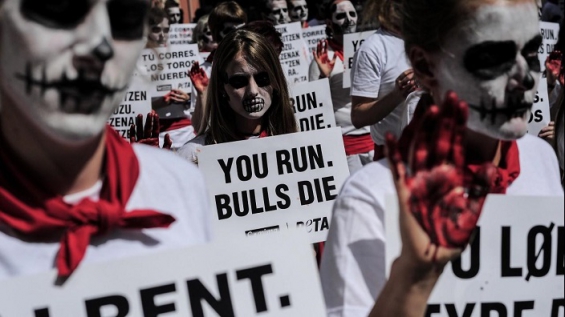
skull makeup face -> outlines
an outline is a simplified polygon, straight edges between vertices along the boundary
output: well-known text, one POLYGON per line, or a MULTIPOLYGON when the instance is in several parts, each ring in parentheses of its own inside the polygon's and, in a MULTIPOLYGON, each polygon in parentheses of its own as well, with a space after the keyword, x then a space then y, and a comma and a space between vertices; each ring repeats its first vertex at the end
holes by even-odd
POLYGON ((453 90, 464 100, 468 102, 470 108, 468 126, 473 130, 498 139, 510 140, 519 138, 526 133, 531 108, 533 104, 540 75, 540 67, 537 55, 541 40, 535 3, 527 1, 518 1, 513 3, 486 4, 477 9, 463 25, 445 39, 441 52, 437 54, 437 69, 438 93, 443 97, 448 90, 453 90))
POLYGON ((238 24, 230 22, 227 22, 223 24, 223 27, 219 34, 220 35, 220 39, 217 40, 220 41, 226 36, 226 35, 235 30, 243 26, 245 24, 238 24))
POLYGON ((308 18, 308 9, 307 4, 305 0, 291 0, 289 1, 290 7, 290 18, 292 22, 306 22, 308 18))
POLYGON ((349 1, 335 1, 331 8, 332 16, 331 15, 332 28, 335 35, 339 35, 351 33, 355 33, 358 19, 357 13, 353 4, 349 1))
POLYGON ((87 139, 101 132, 114 108, 122 98, 144 43, 146 17, 149 9, 149 0, 49 0, 4 0, 0 14, 0 89, 10 102, 3 107, 17 107, 32 122, 52 136, 71 141, 87 139))
POLYGON ((267 18, 270 21, 275 25, 285 24, 290 22, 290 19, 286 0, 267 0, 267 8, 269 11, 267 18))
POLYGON ((179 7, 170 7, 167 9, 167 13, 170 25, 171 24, 176 24, 181 23, 181 11, 179 7))
POLYGON ((217 44, 214 40, 210 29, 208 25, 206 23, 206 25, 201 36, 200 34, 200 39, 202 42, 202 50, 206 52, 210 52, 217 48, 217 44))
POLYGON ((167 18, 163 18, 158 24, 152 25, 151 24, 148 36, 149 43, 151 43, 151 46, 166 47, 168 40, 170 28, 169 22, 167 18))

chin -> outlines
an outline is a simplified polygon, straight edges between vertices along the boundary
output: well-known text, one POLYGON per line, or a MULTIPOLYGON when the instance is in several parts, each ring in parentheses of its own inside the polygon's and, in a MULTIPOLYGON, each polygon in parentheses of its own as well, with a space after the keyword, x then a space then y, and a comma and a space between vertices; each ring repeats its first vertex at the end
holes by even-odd
POLYGON ((517 140, 527 134, 528 128, 528 119, 530 116, 530 111, 526 111, 524 115, 520 117, 515 117, 510 119, 505 115, 497 115, 494 124, 490 118, 480 119, 480 115, 474 111, 471 111, 467 126, 472 130, 486 135, 492 138, 508 141, 517 140))
POLYGON ((46 125, 51 135, 62 141, 71 142, 78 142, 88 140, 101 134, 106 127, 107 118, 96 115, 68 114, 62 113, 58 113, 56 114, 52 114, 44 119, 46 125))

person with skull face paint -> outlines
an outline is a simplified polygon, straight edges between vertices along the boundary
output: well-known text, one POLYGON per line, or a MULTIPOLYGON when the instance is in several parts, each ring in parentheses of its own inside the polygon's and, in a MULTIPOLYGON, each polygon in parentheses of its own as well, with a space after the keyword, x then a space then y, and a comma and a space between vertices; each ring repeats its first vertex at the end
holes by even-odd
POLYGON ((325 6, 327 30, 330 39, 320 41, 317 49, 314 53, 314 59, 310 65, 309 77, 311 81, 329 77, 330 87, 337 125, 341 127, 344 138, 344 143, 350 172, 353 173, 358 170, 364 165, 372 161, 374 144, 371 138, 369 126, 356 129, 351 122, 351 100, 348 88, 343 88, 344 59, 343 50, 343 44, 344 34, 356 32, 357 14, 351 1, 341 0, 333 0, 325 6))
POLYGON ((167 14, 168 18, 170 24, 182 24, 183 22, 183 12, 178 3, 174 0, 167 0, 165 4, 165 10, 167 14))
POLYGON ((169 19, 167 15, 164 10, 157 8, 152 8, 150 12, 149 19, 149 26, 150 26, 146 48, 167 47, 168 41, 170 26, 169 19))
POLYGON ((403 300, 409 294, 421 294, 423 299, 429 294, 445 264, 457 253, 446 256, 445 252, 460 250, 466 246, 477 220, 487 193, 512 195, 563 196, 555 154, 547 143, 527 133, 527 126, 540 74, 537 52, 541 42, 536 6, 533 0, 461 0, 437 2, 421 0, 404 0, 403 5, 403 21, 402 30, 407 53, 413 66, 416 78, 431 94, 431 100, 440 106, 426 106, 422 101, 418 106, 413 120, 403 133, 398 144, 391 134, 387 134, 388 159, 371 163, 347 180, 334 205, 332 222, 321 267, 321 278, 329 316, 422 316, 425 311, 425 299, 419 304, 403 300), (410 234, 422 231, 416 257, 404 257, 404 248, 400 257, 393 265, 390 277, 385 288, 385 238, 384 230, 385 196, 398 195, 400 210, 406 221, 419 224, 410 234), (459 206, 443 215, 429 218, 432 224, 424 222, 430 206, 441 213, 455 205, 459 206), (382 289, 378 302, 391 301, 399 304, 383 310, 372 308, 382 289), (415 268, 423 262, 429 261, 426 269, 415 268), (432 188, 445 188, 442 195, 432 188), (398 288, 391 294, 391 285, 398 288), (457 95, 466 102, 457 101, 457 95))
POLYGON ((49 271, 55 267, 62 278, 69 277, 82 262, 101 262, 209 241, 210 231, 204 181, 197 168, 170 153, 142 145, 130 145, 105 123, 122 99, 145 41, 150 0, 83 0, 48 2, 36 0, 3 0, 0 5, 0 229, 0 279, 49 271), (123 12, 128 12, 128 20, 123 20, 123 12))
POLYGON ((288 0, 288 4, 289 14, 291 22, 300 22, 303 29, 308 27, 308 11, 309 13, 307 2, 304 0, 288 0))
POLYGON ((201 146, 297 132, 297 127, 288 91, 286 80, 275 49, 262 35, 246 30, 237 30, 227 35, 219 45, 214 59, 203 123, 198 136, 180 149, 179 154, 190 161, 197 162, 198 153, 201 146))
POLYGON ((275 25, 278 25, 290 23, 291 19, 290 19, 287 0, 261 0, 263 5, 263 19, 270 21, 275 25))
POLYGON ((402 116, 404 112, 406 97, 416 89, 412 71, 408 62, 404 49, 404 43, 400 28, 401 20, 400 16, 402 9, 401 0, 378 0, 378 17, 381 27, 372 35, 367 38, 355 54, 351 70, 351 93, 352 103, 351 120, 355 127, 360 128, 366 126, 370 126, 375 151, 374 158, 379 159, 384 158, 385 133, 390 131, 396 136, 400 136, 402 116))
POLYGON ((209 53, 213 51, 217 48, 217 42, 215 42, 213 38, 212 33, 208 25, 209 15, 203 15, 198 21, 193 34, 194 38, 194 42, 198 44, 199 50, 202 53, 209 53))

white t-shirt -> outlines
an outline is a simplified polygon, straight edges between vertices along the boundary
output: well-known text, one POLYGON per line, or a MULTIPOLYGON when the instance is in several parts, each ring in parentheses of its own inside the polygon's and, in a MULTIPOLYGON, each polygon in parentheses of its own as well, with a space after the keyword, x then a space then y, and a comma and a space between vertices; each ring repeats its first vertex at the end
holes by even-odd
MULTIPOLYGON (((386 195, 396 195, 391 174, 386 159, 366 165, 361 171, 354 174, 346 181, 334 205, 332 220, 321 266, 321 279, 329 317, 366 317, 374 305, 376 299, 385 283, 385 246, 384 209, 386 195)), ((507 190, 508 195, 563 196, 563 190, 560 184, 558 167, 554 151, 546 142, 529 134, 518 141, 521 171, 519 176, 507 190)))
MULTIPOLYGON (((106 235, 93 237, 82 263, 93 263, 146 254, 152 252, 204 243, 211 241, 210 215, 206 191, 202 175, 195 166, 163 150, 144 145, 134 144, 134 148, 140 167, 139 177, 132 194, 126 206, 126 210, 150 209, 171 215, 177 220, 167 229, 160 228, 137 230, 115 230, 106 235)), ((0 231, 0 279, 44 272, 54 269, 55 259, 60 246, 59 241, 43 242, 26 242, 0 231)), ((70 203, 77 202, 86 197, 97 200, 103 183, 99 182, 91 188, 83 192, 65 197, 66 201, 70 203)))
POLYGON ((181 147, 177 152, 181 157, 193 163, 198 164, 198 155, 202 147, 206 145, 205 142, 205 135, 199 135, 181 147))
MULTIPOLYGON (((344 63, 340 58, 336 58, 336 62, 329 79, 333 107, 337 126, 341 127, 343 135, 360 135, 370 133, 370 127, 365 127, 358 129, 354 127, 351 121, 351 103, 350 88, 343 88, 344 63)), ((315 59, 310 63, 309 72, 309 78, 311 82, 319 79, 321 73, 315 59)), ((328 56, 330 60, 334 58, 334 50, 330 47, 328 47, 328 56)))
POLYGON ((172 143, 171 149, 174 150, 178 149, 188 142, 196 137, 195 131, 193 125, 189 125, 178 129, 167 131, 160 132, 159 137, 159 147, 163 147, 165 135, 168 134, 171 139, 172 143))
POLYGON ((411 122, 418 104, 422 95, 426 93, 424 90, 416 90, 408 95, 404 103, 404 110, 401 121, 401 131, 411 122))
MULTIPOLYGON (((380 28, 374 34, 368 37, 360 48, 355 54, 351 71, 351 96, 371 98, 382 98, 394 90, 396 80, 401 73, 411 68, 406 57, 403 40, 380 28)), ((379 122, 371 126, 371 135, 375 143, 379 145, 383 145, 385 132, 390 132, 399 137, 401 133, 401 118, 404 111, 404 104, 402 101, 389 115, 379 122)))

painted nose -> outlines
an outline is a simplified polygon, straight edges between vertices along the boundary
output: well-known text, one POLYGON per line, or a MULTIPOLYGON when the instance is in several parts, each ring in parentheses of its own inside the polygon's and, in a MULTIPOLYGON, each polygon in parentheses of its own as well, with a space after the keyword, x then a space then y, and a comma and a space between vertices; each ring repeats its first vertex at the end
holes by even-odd
POLYGON ((533 77, 530 73, 528 73, 523 80, 522 84, 523 86, 526 90, 530 90, 534 88, 535 86, 535 80, 533 77))
POLYGON ((93 55, 100 60, 100 61, 105 62, 111 59, 114 55, 114 51, 112 47, 106 38, 103 38, 102 42, 99 45, 95 47, 93 51, 93 55))

